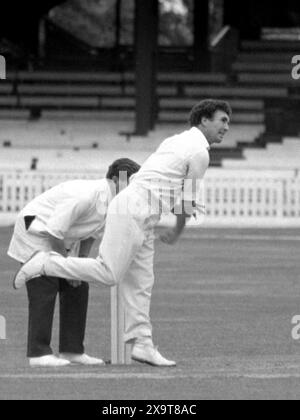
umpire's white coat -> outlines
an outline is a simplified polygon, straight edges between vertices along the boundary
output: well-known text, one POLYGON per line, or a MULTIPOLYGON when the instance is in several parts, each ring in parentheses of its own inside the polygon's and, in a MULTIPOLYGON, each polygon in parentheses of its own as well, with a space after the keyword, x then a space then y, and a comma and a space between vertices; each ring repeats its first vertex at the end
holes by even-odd
POLYGON ((58 185, 40 195, 31 201, 18 215, 8 252, 9 256, 22 263, 28 260, 34 252, 38 250, 47 251, 51 250, 48 234, 64 241, 67 249, 71 249, 71 255, 76 255, 77 253, 80 241, 92 237, 96 239, 102 236, 108 207, 115 194, 114 183, 105 179, 100 180, 79 180, 69 181, 58 185), (28 230, 25 229, 24 217, 33 215, 35 219, 28 230))

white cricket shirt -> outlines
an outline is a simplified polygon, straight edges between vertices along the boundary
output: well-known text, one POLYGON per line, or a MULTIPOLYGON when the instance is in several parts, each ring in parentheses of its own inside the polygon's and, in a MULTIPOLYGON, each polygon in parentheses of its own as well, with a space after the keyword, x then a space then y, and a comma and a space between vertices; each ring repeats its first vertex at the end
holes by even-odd
POLYGON ((20 262, 24 262, 37 250, 42 250, 47 251, 51 250, 50 244, 48 238, 48 234, 64 241, 67 249, 74 249, 72 255, 78 251, 78 241, 92 237, 96 238, 101 236, 104 228, 106 215, 108 206, 115 194, 114 185, 111 181, 104 179, 102 180, 76 180, 63 183, 47 191, 34 199, 22 210, 18 216, 13 235, 8 251, 8 255, 20 262), (25 229, 24 216, 35 216, 35 219, 28 230, 25 229))
MULTIPOLYGON (((166 139, 141 167, 140 171, 131 178, 131 186, 143 187, 150 195, 151 205, 154 209, 159 202, 159 213, 169 213, 184 198, 185 201, 195 202, 196 206, 204 203, 197 203, 198 196, 199 182, 202 181, 209 164, 209 143, 201 131, 198 128, 194 127, 182 133, 166 139)), ((155 208, 153 213, 158 212, 155 208)))

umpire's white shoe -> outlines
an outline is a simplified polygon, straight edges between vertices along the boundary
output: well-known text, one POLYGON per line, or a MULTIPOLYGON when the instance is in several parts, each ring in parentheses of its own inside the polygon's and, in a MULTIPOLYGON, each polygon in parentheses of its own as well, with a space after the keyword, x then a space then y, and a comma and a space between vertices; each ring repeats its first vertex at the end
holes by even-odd
POLYGON ((30 358, 29 359, 29 363, 30 367, 35 368, 57 368, 69 366, 71 364, 70 361, 63 359, 57 357, 53 355, 48 355, 40 357, 30 358))
POLYGON ((168 360, 161 355, 158 350, 158 348, 151 345, 145 345, 138 343, 133 346, 132 355, 131 355, 133 360, 139 362, 148 364, 153 366, 168 367, 172 367, 176 366, 176 362, 174 361, 168 360))
POLYGON ((96 366, 103 365, 106 363, 101 359, 95 358, 90 356, 86 354, 80 354, 82 355, 66 353, 62 353, 58 356, 61 358, 69 361, 70 363, 83 365, 90 366, 96 366))
POLYGON ((43 268, 47 252, 38 251, 33 254, 31 258, 25 263, 21 267, 16 274, 14 279, 13 284, 14 289, 19 289, 24 286, 26 282, 32 279, 40 276, 44 274, 43 268))

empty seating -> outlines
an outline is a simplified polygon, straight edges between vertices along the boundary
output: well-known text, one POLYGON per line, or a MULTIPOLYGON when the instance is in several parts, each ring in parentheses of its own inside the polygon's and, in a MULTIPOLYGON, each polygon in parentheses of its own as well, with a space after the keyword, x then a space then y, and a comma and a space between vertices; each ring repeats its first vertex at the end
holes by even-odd
MULTIPOLYGON (((30 114, 33 120, 41 117, 42 121, 69 121, 73 124, 78 120, 87 125, 98 119, 103 123, 111 123, 110 131, 105 140, 106 144, 112 141, 112 149, 118 142, 123 145, 125 138, 118 133, 128 131, 126 127, 114 130, 115 122, 123 122, 127 126, 131 124, 130 131, 134 131, 135 105, 135 72, 116 72, 50 71, 39 71, 9 73, 4 90, 0 94, 0 119, 2 115, 1 111, 17 111, 26 117, 30 114)), ((240 71, 234 65, 233 70, 237 74, 229 75, 217 73, 160 72, 157 76, 158 118, 158 129, 149 135, 147 141, 156 145, 167 136, 160 132, 160 127, 167 124, 171 125, 170 135, 186 127, 189 110, 196 102, 207 97, 221 98, 229 101, 233 109, 231 131, 221 146, 225 149, 234 148, 254 141, 264 130, 265 115, 264 106, 264 98, 288 98, 290 84, 287 83, 287 75, 280 72, 275 74, 273 80, 264 68, 260 73, 256 70, 240 71)), ((5 138, 4 141, 11 140, 12 147, 23 147, 27 144, 36 145, 48 144, 48 147, 67 148, 78 147, 83 148, 102 147, 101 135, 76 135, 73 130, 72 135, 45 132, 41 137, 28 133, 21 138, 5 138)), ((256 59, 248 49, 249 45, 241 53, 236 64, 256 65, 264 51, 256 51, 256 59)), ((273 57, 277 52, 267 52, 268 64, 273 63, 273 57)), ((132 143, 138 144, 137 139, 131 138, 132 143)), ((286 57, 288 53, 282 52, 282 57, 286 57)), ((143 146, 147 143, 142 141, 143 146)))
MULTIPOLYGON (((253 112, 249 111, 244 113, 235 112, 231 118, 232 124, 255 124, 255 125, 264 123, 264 112, 253 112)), ((179 123, 181 124, 187 121, 187 112, 179 110, 175 110, 171 111, 161 111, 159 114, 159 122, 168 122, 179 123)))
MULTIPOLYGON (((0 93, 0 108, 8 108, 29 110, 33 118, 88 118, 100 118, 104 121, 110 119, 134 119, 135 107, 135 76, 133 72, 84 72, 42 71, 26 72, 22 71, 17 73, 9 73, 8 80, 15 83, 14 94, 7 99, 0 93)), ((268 87, 268 83, 261 85, 259 81, 253 85, 241 79, 238 83, 232 82, 226 74, 218 73, 203 73, 171 72, 157 74, 158 116, 158 122, 180 124, 186 123, 190 109, 196 102, 206 97, 221 98, 230 101, 234 111, 232 119, 232 124, 259 125, 264 124, 264 98, 269 97, 288 97, 288 88, 284 86, 268 87)))
POLYGON ((271 88, 265 87, 257 89, 248 87, 189 87, 189 86, 185 88, 185 95, 192 97, 210 97, 235 98, 239 97, 250 98, 260 98, 262 99, 268 97, 288 97, 288 89, 280 87, 278 88, 271 88))
POLYGON ((96 110, 88 109, 84 110, 66 109, 48 109, 44 109, 41 114, 43 119, 59 119, 63 120, 67 119, 75 121, 79 119, 84 120, 93 120, 98 119, 102 121, 133 121, 135 116, 134 111, 122 110, 122 112, 119 110, 96 110))
POLYGON ((65 96, 80 95, 121 95, 122 91, 121 86, 115 85, 98 85, 88 84, 90 85, 82 84, 77 85, 65 84, 59 84, 55 85, 42 83, 44 84, 23 84, 18 87, 18 93, 21 95, 32 95, 34 94, 41 95, 45 94, 50 95, 61 95, 65 96))
POLYGON ((11 109, 6 106, 2 110, 0 107, 0 119, 3 120, 10 120, 15 122, 16 120, 20 120, 25 121, 23 120, 28 120, 30 115, 30 111, 27 109, 21 109, 11 108, 11 109))
POLYGON ((299 42, 297 41, 293 42, 279 41, 273 42, 275 41, 242 41, 241 48, 242 46, 242 51, 247 52, 253 53, 253 51, 257 52, 260 51, 264 53, 268 52, 272 52, 276 54, 283 52, 287 53, 288 52, 292 53, 298 50, 299 46, 299 42))
MULTIPOLYGON (((78 171, 95 171, 103 169, 107 170, 112 161, 121 157, 119 149, 113 150, 97 150, 93 149, 71 150, 63 150, 34 148, 30 149, 13 149, 2 149, 0 159, 0 170, 4 169, 17 170, 29 170, 31 169, 45 171, 51 171, 74 172, 74 168, 78 171), (34 168, 31 167, 34 163, 34 168)), ((151 152, 147 151, 140 151, 132 150, 126 155, 140 163, 144 162, 151 152)))
MULTIPOLYGON (((161 109, 182 109, 188 112, 195 103, 195 100, 191 98, 162 98, 160 101, 160 105, 161 109)), ((233 99, 229 102, 233 110, 248 110, 263 111, 264 107, 264 103, 263 100, 243 99, 233 99)))
POLYGON ((250 73, 242 73, 238 74, 238 79, 239 83, 249 84, 256 85, 273 85, 277 87, 282 85, 284 86, 291 85, 291 86, 295 85, 300 82, 295 80, 291 77, 291 71, 287 74, 272 74, 271 78, 269 73, 250 73))
POLYGON ((250 71, 259 73, 264 72, 270 73, 275 72, 279 72, 288 74, 291 70, 291 66, 290 62, 285 63, 271 62, 238 62, 234 64, 233 69, 238 72, 246 72, 250 71))
POLYGON ((228 79, 227 75, 220 73, 175 73, 162 73, 158 75, 158 81, 168 83, 177 83, 182 82, 186 84, 196 83, 222 84, 227 83, 227 79, 228 79))
POLYGON ((59 108, 63 107, 70 108, 97 108, 99 104, 98 98, 93 96, 91 97, 79 97, 71 96, 73 97, 49 96, 24 96, 20 98, 20 106, 25 108, 28 107, 55 108, 59 108))
POLYGON ((223 159, 223 168, 243 168, 272 169, 288 169, 299 168, 300 154, 300 138, 293 139, 285 138, 283 143, 275 144, 269 143, 265 149, 259 148, 244 149, 243 154, 243 159, 239 161, 228 159, 223 159))
MULTIPOLYGON (((98 82, 107 83, 111 82, 116 83, 120 83, 122 80, 122 74, 113 72, 109 73, 95 72, 81 72, 73 71, 69 72, 46 71, 34 71, 30 72, 25 71, 21 71, 17 73, 8 72, 7 78, 10 80, 14 79, 16 77, 18 81, 24 82, 28 82, 32 83, 44 81, 58 83, 70 83, 74 82, 89 83, 93 83, 98 82)), ((130 76, 127 77, 130 79, 130 76)))
POLYGON ((18 105, 18 98, 15 96, 0 96, 0 107, 6 107, 8 108, 13 107, 17 107, 18 105))
POLYGON ((7 82, 1 80, 0 85, 0 95, 8 95, 12 93, 13 89, 13 87, 11 83, 7 83, 7 82))

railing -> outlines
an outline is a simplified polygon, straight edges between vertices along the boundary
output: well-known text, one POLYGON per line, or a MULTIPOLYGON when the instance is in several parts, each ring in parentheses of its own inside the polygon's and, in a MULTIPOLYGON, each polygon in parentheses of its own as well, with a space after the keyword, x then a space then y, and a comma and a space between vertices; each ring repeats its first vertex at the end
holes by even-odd
POLYGON ((300 176, 298 170, 282 171, 272 170, 268 171, 262 170, 220 170, 209 171, 204 184, 207 221, 211 223, 221 222, 229 225, 244 224, 258 226, 279 225, 296 225, 300 226, 300 176))
MULTIPOLYGON (((242 225, 267 226, 300 226, 300 170, 294 170, 284 171, 237 170, 209 169, 203 185, 203 194, 206 210, 205 224, 237 226, 242 225)), ((4 222, 8 215, 11 221, 27 202, 51 187, 63 181, 70 179, 94 179, 99 178, 99 173, 89 172, 83 173, 42 172, 0 171, 0 224, 4 222)))
POLYGON ((222 42, 226 35, 230 32, 231 28, 231 27, 227 25, 228 26, 224 26, 215 37, 211 40, 210 45, 211 48, 215 48, 222 42))
POLYGON ((236 58, 238 54, 239 48, 239 35, 238 31, 234 28, 229 26, 224 26, 221 30, 214 38, 210 43, 211 63, 211 72, 219 72, 230 73, 231 71, 232 65, 236 58))

